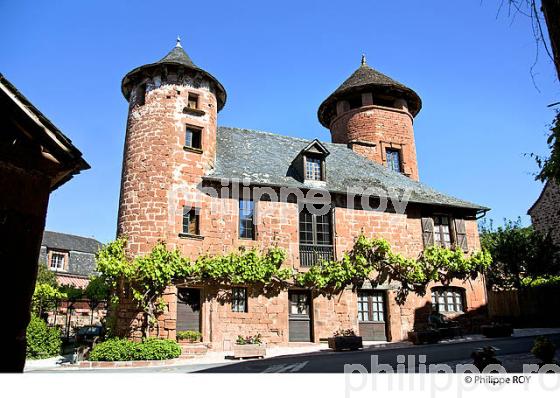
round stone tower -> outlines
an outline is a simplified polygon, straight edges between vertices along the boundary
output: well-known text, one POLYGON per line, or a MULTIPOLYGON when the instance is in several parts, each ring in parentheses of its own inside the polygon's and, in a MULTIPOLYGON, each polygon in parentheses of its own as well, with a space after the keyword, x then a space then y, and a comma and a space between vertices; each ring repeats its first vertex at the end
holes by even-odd
POLYGON ((117 234, 128 238, 130 254, 137 255, 149 252, 159 238, 174 244, 180 234, 183 206, 189 205, 196 206, 196 203, 186 203, 185 194, 178 200, 178 194, 190 189, 195 190, 205 172, 214 165, 216 148, 217 113, 222 109, 226 101, 226 92, 220 82, 209 73, 195 65, 183 49, 178 38, 176 46, 160 61, 138 67, 127 74, 122 80, 122 93, 129 103, 129 107, 124 150, 117 234))
POLYGON ((321 124, 330 130, 333 142, 346 144, 357 153, 373 161, 385 165, 418 181, 418 171, 413 126, 413 120, 421 108, 421 99, 413 90, 368 66, 363 55, 361 66, 319 106, 318 117, 321 124))

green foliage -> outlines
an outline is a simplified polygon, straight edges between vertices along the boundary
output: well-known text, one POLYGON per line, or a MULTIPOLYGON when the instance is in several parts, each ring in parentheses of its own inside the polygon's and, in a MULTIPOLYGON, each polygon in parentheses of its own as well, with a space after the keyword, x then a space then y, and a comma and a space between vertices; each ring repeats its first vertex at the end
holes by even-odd
POLYGON ((238 337, 236 341, 236 344, 241 345, 257 345, 262 344, 262 338, 261 334, 256 334, 258 335, 250 336, 245 336, 238 335, 238 337))
POLYGON ((197 342, 201 341, 202 337, 202 334, 198 331, 190 330, 186 330, 188 331, 179 331, 176 333, 177 339, 178 341, 185 340, 191 342, 197 342))
POLYGON ((230 284, 258 284, 264 286, 293 284, 326 292, 338 291, 349 285, 355 286, 369 279, 375 284, 399 282, 398 300, 403 301, 411 290, 424 295, 427 284, 432 281, 446 282, 454 278, 474 278, 487 267, 491 260, 487 252, 477 252, 466 258, 462 251, 436 247, 427 248, 418 259, 411 259, 392 252, 389 243, 382 239, 369 239, 361 234, 356 241, 352 251, 346 253, 340 261, 325 261, 321 264, 310 267, 308 271, 296 273, 290 268, 281 268, 287 255, 283 249, 275 247, 263 252, 256 249, 240 250, 224 255, 202 256, 193 261, 182 257, 177 250, 168 250, 164 242, 160 242, 146 255, 129 261, 124 252, 126 241, 121 238, 104 247, 98 254, 98 270, 102 273, 102 277, 112 288, 123 287, 123 291, 128 291, 145 315, 144 335, 148 336, 150 327, 157 326, 156 318, 166 307, 161 297, 167 287, 175 282, 230 284))
POLYGON ((53 310, 55 307, 56 300, 64 299, 66 296, 59 288, 55 273, 51 271, 43 264, 39 264, 35 288, 32 300, 32 312, 39 315, 45 311, 53 310))
POLYGON ((550 130, 550 133, 547 139, 547 144, 551 154, 547 157, 543 157, 533 154, 532 155, 535 159, 540 170, 536 177, 536 179, 544 182, 548 180, 553 180, 560 184, 560 113, 558 110, 550 130))
POLYGON ((62 343, 60 329, 57 327, 51 327, 47 326, 46 322, 34 315, 32 315, 31 320, 27 328, 26 336, 27 342, 26 357, 29 359, 40 359, 52 357, 59 355, 60 353, 62 343))
POLYGON ((556 345, 547 338, 543 336, 538 336, 535 340, 534 345, 531 351, 537 358, 541 360, 545 363, 553 363, 556 350, 556 345))
POLYGON ((546 286, 555 287, 560 287, 560 276, 552 276, 548 277, 541 277, 531 278, 527 277, 522 279, 521 284, 525 287, 542 287, 546 286))
POLYGON ((487 282, 489 286, 502 289, 519 288, 532 285, 533 281, 553 278, 560 275, 560 262, 557 255, 559 250, 553 243, 550 236, 544 236, 536 232, 530 227, 522 227, 520 218, 516 221, 505 221, 503 226, 494 229, 492 222, 481 224, 481 246, 490 253, 493 259, 492 264, 487 273, 487 282))
POLYGON ((95 303, 105 300, 109 297, 110 289, 104 278, 100 276, 93 276, 90 281, 83 293, 86 298, 95 303))
POLYGON ((149 338, 138 344, 135 351, 135 360, 162 360, 176 358, 180 356, 181 352, 181 348, 176 341, 164 339, 149 338))
POLYGON ((385 284, 395 282, 399 284, 397 296, 397 300, 402 303, 411 290, 419 294, 425 294, 426 285, 432 281, 445 283, 455 278, 463 279, 476 278, 478 274, 487 268, 492 260, 488 252, 476 252, 467 258, 460 249, 454 250, 437 246, 427 247, 418 259, 412 259, 392 252, 389 243, 383 239, 370 239, 360 234, 352 250, 339 261, 325 261, 320 264, 310 267, 308 271, 296 275, 296 281, 299 285, 330 291, 338 291, 344 287, 352 285, 356 286, 369 279, 373 284, 385 284))
POLYGON ((36 284, 45 284, 55 288, 58 287, 58 283, 56 278, 56 274, 52 271, 44 264, 39 264, 38 267, 37 277, 36 280, 36 284))
POLYGON ((68 301, 75 302, 75 301, 83 298, 84 294, 84 290, 81 288, 70 285, 61 285, 60 290, 68 301))
POLYGON ((126 361, 133 360, 135 355, 135 348, 138 343, 125 339, 113 338, 97 344, 93 348, 89 356, 89 360, 94 361, 126 361))
POLYGON ((114 338, 95 345, 89 357, 90 361, 119 361, 142 360, 162 360, 176 358, 180 356, 181 352, 180 346, 174 341, 170 340, 150 338, 146 339, 141 342, 135 342, 125 339, 114 338))

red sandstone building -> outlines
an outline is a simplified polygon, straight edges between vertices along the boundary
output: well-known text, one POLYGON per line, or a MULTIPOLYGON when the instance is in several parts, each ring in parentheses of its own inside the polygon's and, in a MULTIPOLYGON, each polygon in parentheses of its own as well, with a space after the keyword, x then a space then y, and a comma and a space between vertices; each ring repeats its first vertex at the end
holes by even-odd
MULTIPOLYGON (((123 78, 122 91, 130 105, 126 134, 118 224, 118 234, 128 236, 128 250, 133 255, 148 253, 160 238, 191 258, 207 253, 222 254, 244 247, 268 248, 275 243, 288 252, 286 267, 307 268, 321 258, 339 258, 350 249, 359 234, 387 239, 396 251, 414 258, 428 245, 458 246, 466 252, 480 249, 476 218, 487 208, 440 193, 419 182, 413 127, 414 118, 421 109, 421 100, 413 90, 369 67, 363 58, 360 67, 319 106, 318 115, 320 123, 331 131, 332 143, 235 128, 217 127, 218 113, 226 104, 226 91, 217 79, 193 63, 178 41, 177 46, 160 61, 134 69, 123 78), (313 191, 328 195, 328 212, 314 215, 304 203, 313 191), (231 194, 239 184, 242 193, 231 194)), ((238 336, 260 333, 265 341, 272 344, 286 344, 293 341, 319 342, 341 328, 353 328, 367 340, 404 340, 408 332, 424 322, 433 303, 440 312, 458 315, 482 309, 487 304, 483 277, 465 282, 456 281, 447 286, 432 286, 423 298, 412 293, 402 305, 396 303, 394 286, 373 286, 366 284, 330 297, 306 290, 292 289, 266 294, 253 286, 171 285, 166 295, 167 309, 160 319, 160 334, 173 339, 178 330, 202 331, 203 340, 217 349, 228 349, 238 336)), ((140 323, 132 309, 123 307, 119 310, 119 326, 123 332, 137 333, 140 323)))

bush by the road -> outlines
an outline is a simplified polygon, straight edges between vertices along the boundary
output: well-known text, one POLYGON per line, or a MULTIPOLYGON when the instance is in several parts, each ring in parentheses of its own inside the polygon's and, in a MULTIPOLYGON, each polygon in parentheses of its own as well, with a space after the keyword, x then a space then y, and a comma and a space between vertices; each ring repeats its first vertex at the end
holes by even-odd
POLYGON ((57 327, 49 327, 45 321, 34 315, 33 315, 26 331, 27 342, 26 357, 29 359, 42 359, 56 356, 60 354, 61 347, 62 343, 60 329, 57 327))
POLYGON ((152 338, 146 339, 141 342, 135 342, 125 339, 114 338, 98 344, 94 347, 89 357, 90 361, 119 361, 142 360, 162 360, 176 358, 181 354, 181 349, 177 342, 170 340, 152 338))

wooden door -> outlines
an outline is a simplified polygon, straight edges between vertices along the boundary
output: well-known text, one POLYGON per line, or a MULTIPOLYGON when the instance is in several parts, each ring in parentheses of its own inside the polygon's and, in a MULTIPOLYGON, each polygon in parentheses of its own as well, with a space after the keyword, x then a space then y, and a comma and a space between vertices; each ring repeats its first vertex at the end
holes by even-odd
POLYGON ((200 323, 201 315, 201 300, 200 289, 184 288, 179 288, 177 294, 177 320, 176 331, 182 331, 191 330, 201 332, 201 321, 200 323))
POLYGON ((386 322, 385 299, 385 292, 377 290, 358 290, 358 314, 359 334, 363 339, 365 341, 386 341, 386 322))
POLYGON ((310 292, 301 290, 299 291, 289 291, 289 341, 294 342, 308 342, 312 341, 311 320, 311 303, 310 292))

